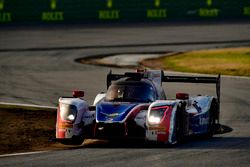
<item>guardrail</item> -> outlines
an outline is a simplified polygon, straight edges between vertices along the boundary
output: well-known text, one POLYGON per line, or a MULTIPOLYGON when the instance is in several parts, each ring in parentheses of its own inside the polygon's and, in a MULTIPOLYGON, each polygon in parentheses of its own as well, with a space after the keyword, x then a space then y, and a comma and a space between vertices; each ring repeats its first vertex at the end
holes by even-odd
POLYGON ((100 22, 121 22, 156 21, 181 20, 190 20, 199 19, 204 20, 209 19, 213 20, 234 19, 250 19, 250 0, 0 0, 0 24, 19 23, 77 23, 100 22))

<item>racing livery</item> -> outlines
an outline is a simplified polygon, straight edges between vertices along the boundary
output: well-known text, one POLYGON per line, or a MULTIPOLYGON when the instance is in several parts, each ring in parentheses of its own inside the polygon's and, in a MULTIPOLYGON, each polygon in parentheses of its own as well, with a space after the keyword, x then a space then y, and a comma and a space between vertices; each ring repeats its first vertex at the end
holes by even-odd
POLYGON ((147 141, 152 141, 169 144, 175 144, 181 141, 186 137, 192 135, 203 135, 212 136, 219 124, 220 86, 220 75, 216 77, 172 76, 164 75, 164 72, 160 70, 139 70, 136 72, 128 72, 124 74, 113 74, 110 72, 107 76, 107 92, 98 94, 91 106, 83 99, 84 91, 73 91, 73 97, 60 97, 57 115, 56 132, 56 140, 64 144, 80 145, 86 139, 143 139, 147 141), (204 95, 190 96, 186 93, 176 93, 176 99, 167 99, 164 91, 162 87, 163 82, 205 83, 210 84, 216 84, 216 89, 217 97, 204 95))

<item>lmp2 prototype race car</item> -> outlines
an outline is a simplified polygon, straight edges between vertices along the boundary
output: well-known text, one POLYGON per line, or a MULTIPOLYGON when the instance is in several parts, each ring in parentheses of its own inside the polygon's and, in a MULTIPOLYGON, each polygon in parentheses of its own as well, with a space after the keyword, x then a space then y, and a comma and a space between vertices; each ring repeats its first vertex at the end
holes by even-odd
POLYGON ((219 124, 220 96, 220 75, 216 77, 172 76, 166 76, 162 70, 137 70, 137 72, 128 72, 124 74, 113 74, 110 72, 107 76, 107 92, 98 94, 95 99, 92 107, 83 99, 84 91, 73 91, 73 97, 60 97, 57 114, 56 133, 56 140, 64 144, 75 145, 79 145, 83 143, 84 139, 142 139, 146 141, 152 141, 169 144, 175 144, 180 142, 186 137, 192 135, 201 135, 212 136, 219 124), (191 97, 186 93, 176 93, 176 99, 167 99, 162 86, 162 82, 175 82, 216 84, 216 89, 217 97, 199 95, 191 97))

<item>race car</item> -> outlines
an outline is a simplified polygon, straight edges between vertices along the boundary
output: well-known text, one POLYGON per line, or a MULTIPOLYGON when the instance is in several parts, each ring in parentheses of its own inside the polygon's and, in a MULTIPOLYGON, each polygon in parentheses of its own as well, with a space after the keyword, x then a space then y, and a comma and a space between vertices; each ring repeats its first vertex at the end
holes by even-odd
POLYGON ((220 75, 216 77, 177 76, 171 76, 165 75, 163 71, 159 70, 138 70, 135 72, 127 72, 124 74, 114 74, 110 71, 107 76, 107 93, 98 93, 95 99, 93 105, 90 105, 83 99, 84 91, 73 91, 73 97, 60 97, 57 114, 56 133, 56 140, 64 144, 79 145, 83 143, 84 139, 142 139, 145 141, 150 141, 168 144, 176 144, 182 141, 188 136, 193 135, 201 135, 212 136, 219 124, 220 102, 220 75), (168 99, 162 87, 163 82, 203 83, 210 84, 216 84, 216 97, 212 96, 204 95, 191 96, 187 93, 176 93, 176 99, 168 99))

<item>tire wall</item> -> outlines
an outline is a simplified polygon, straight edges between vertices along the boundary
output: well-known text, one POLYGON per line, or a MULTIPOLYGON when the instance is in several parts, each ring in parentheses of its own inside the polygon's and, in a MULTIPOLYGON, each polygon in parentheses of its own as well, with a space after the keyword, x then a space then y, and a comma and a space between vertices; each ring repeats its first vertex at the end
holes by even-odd
POLYGON ((179 20, 183 21, 196 20, 228 20, 233 19, 237 20, 239 19, 250 20, 250 0, 0 0, 0 25, 16 23, 20 24, 32 24, 36 23, 40 24, 57 23, 67 23, 112 22, 145 22, 179 20))

